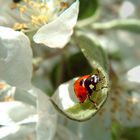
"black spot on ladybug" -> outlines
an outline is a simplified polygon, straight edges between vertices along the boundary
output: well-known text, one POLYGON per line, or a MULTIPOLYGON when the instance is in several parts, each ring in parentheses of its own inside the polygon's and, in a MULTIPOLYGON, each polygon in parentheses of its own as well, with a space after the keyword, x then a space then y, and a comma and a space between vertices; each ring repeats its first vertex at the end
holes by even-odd
POLYGON ((22 0, 13 0, 14 3, 18 3, 22 0))

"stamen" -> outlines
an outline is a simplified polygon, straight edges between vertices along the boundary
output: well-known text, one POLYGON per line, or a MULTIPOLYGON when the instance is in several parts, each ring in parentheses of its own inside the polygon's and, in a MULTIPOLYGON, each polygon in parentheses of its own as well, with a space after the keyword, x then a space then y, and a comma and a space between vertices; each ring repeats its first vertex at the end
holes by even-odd
POLYGON ((14 98, 10 96, 5 96, 4 98, 4 102, 7 102, 14 101, 14 98))
POLYGON ((6 86, 6 84, 2 82, 0 82, 0 90, 5 88, 6 86))
POLYGON ((23 14, 27 11, 27 7, 25 5, 19 8, 21 14, 23 14))
POLYGON ((9 5, 10 9, 16 9, 17 8, 17 4, 13 2, 14 3, 12 3, 9 5))
POLYGON ((68 8, 68 3, 64 2, 61 2, 60 5, 62 9, 64 9, 68 8))
POLYGON ((26 24, 24 23, 15 23, 13 27, 14 30, 20 30, 27 29, 28 28, 26 24))
MULTIPOLYGON (((13 3, 15 5, 14 8, 17 8, 19 10, 21 18, 24 20, 24 23, 15 23, 13 27, 13 29, 17 30, 21 30, 26 32, 30 31, 35 30, 41 26, 45 24, 46 24, 56 16, 55 12, 57 12, 55 11, 57 10, 50 11, 55 13, 52 13, 48 12, 49 8, 49 6, 47 2, 42 2, 30 0, 23 0, 22 2, 17 4, 13 3), (25 23, 26 21, 26 25, 25 23), (54 14, 54 17, 53 16, 54 14)), ((56 5, 56 10, 59 7, 59 13, 62 10, 66 9, 68 7, 68 3, 64 2, 59 2, 61 1, 57 2, 60 4, 56 5)))
POLYGON ((29 3, 30 0, 24 0, 25 3, 29 3))
POLYGON ((34 26, 37 25, 41 25, 47 23, 48 19, 46 16, 42 15, 38 16, 31 16, 31 22, 34 26))

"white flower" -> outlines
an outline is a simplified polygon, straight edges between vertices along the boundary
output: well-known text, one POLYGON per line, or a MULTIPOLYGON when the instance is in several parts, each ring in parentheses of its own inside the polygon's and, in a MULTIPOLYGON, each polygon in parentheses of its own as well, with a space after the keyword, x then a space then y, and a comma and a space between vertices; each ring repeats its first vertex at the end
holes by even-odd
POLYGON ((47 24, 40 28, 34 36, 34 41, 37 43, 42 43, 53 48, 57 47, 60 48, 61 48, 66 45, 69 40, 71 35, 72 35, 73 31, 73 27, 75 26, 77 20, 78 10, 78 5, 79 7, 78 1, 73 4, 72 4, 70 8, 69 8, 65 11, 57 18, 53 21, 48 24, 47 24))
MULTIPOLYGON (((61 48, 65 46, 68 42, 73 32, 73 29, 76 23, 78 15, 79 9, 79 0, 77 0, 71 4, 70 2, 63 2, 59 0, 45 1, 41 0, 39 1, 25 0, 19 4, 14 4, 10 3, 10 0, 9 1, 3 3, 3 8, 0 10, 2 14, 1 13, 0 19, 1 23, 0 24, 4 25, 12 26, 13 24, 13 28, 17 30, 21 30, 24 32, 38 31, 34 34, 33 40, 37 43, 42 43, 49 47, 56 48, 56 47, 61 48), (8 23, 9 18, 10 20, 11 23, 8 23), (4 14, 7 13, 9 14, 4 14)), ((0 5, 2 4, 3 0, 0 0, 0 5)))
POLYGON ((22 140, 31 139, 44 140, 42 139, 48 140, 52 139, 55 133, 56 123, 57 117, 55 112, 47 96, 42 92, 38 89, 32 86, 31 82, 32 68, 32 53, 29 40, 22 32, 15 31, 9 28, 5 27, 0 27, 0 102, 0 110, 1 114, 0 118, 0 139, 3 140, 9 140, 7 139, 13 140, 18 139, 22 140))
POLYGON ((30 42, 28 38, 21 32, 16 32, 9 28, 0 27, 0 79, 3 80, 9 84, 13 86, 16 86, 25 89, 30 89, 31 85, 30 83, 32 74, 32 52, 30 46, 30 42))
POLYGON ((138 83, 140 84, 140 65, 137 66, 131 69, 127 72, 127 77, 130 82, 134 82, 135 84, 138 83))

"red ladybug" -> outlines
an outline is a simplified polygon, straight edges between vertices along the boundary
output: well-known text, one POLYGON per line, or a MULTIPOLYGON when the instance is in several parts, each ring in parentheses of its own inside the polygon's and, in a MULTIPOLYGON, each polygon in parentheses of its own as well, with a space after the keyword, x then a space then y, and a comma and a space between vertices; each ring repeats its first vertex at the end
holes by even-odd
POLYGON ((91 94, 92 96, 93 91, 98 91, 96 88, 96 86, 100 80, 99 76, 97 75, 99 74, 94 74, 92 75, 86 75, 81 77, 77 80, 75 81, 74 86, 74 90, 76 95, 80 102, 81 103, 82 103, 88 98, 95 106, 97 109, 96 102, 91 99, 91 94))

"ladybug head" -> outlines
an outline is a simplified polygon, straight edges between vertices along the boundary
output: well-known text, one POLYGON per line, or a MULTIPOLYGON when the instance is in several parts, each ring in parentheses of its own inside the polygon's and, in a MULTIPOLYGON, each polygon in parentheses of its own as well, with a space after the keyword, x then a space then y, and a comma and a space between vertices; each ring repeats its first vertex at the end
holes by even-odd
POLYGON ((100 81, 100 79, 98 75, 96 74, 91 75, 88 79, 90 82, 90 84, 95 85, 100 81))
POLYGON ((98 75, 96 74, 92 74, 94 75, 90 75, 86 80, 85 78, 84 85, 85 87, 88 92, 88 94, 90 94, 94 91, 92 90, 96 90, 96 84, 99 83, 100 79, 98 75))

